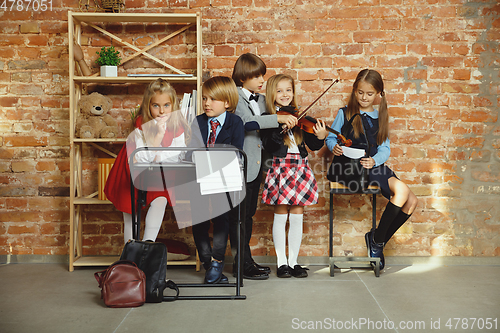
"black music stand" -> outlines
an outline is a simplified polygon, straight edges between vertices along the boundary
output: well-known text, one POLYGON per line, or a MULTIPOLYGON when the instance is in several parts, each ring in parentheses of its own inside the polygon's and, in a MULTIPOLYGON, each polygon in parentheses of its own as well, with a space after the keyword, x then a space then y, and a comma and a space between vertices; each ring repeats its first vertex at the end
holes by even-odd
MULTIPOLYGON (((194 162, 187 161, 183 161, 179 163, 166 163, 156 164, 134 163, 134 156, 141 151, 210 151, 231 151, 238 153, 242 156, 244 178, 242 183, 245 184, 247 173, 247 157, 244 151, 235 147, 192 148, 188 147, 141 147, 134 150, 129 157, 129 162, 131 181, 132 226, 133 228, 133 238, 137 240, 140 236, 141 208, 145 206, 146 200, 147 190, 137 188, 134 184, 134 175, 143 173, 142 178, 147 179, 148 172, 152 172, 161 173, 163 184, 151 184, 157 187, 162 185, 166 190, 165 177, 165 172, 174 170, 179 173, 191 173, 194 177, 196 166, 194 162), (135 187, 138 191, 138 197, 135 199, 135 187)), ((246 299, 246 295, 241 295, 240 290, 243 285, 243 265, 242 261, 244 249, 242 239, 245 228, 243 227, 245 222, 242 216, 245 216, 246 208, 246 198, 244 198, 238 206, 238 219, 237 226, 238 242, 237 246, 238 250, 237 259, 238 264, 236 272, 236 283, 220 284, 189 283, 177 284, 178 288, 189 287, 199 288, 230 287, 235 287, 235 295, 211 295, 183 296, 179 295, 176 299, 183 300, 211 300, 234 299, 246 299)), ((231 206, 230 193, 226 192, 227 197, 231 206)), ((163 296, 165 301, 172 298, 168 296, 163 296)), ((238 194, 243 191, 233 192, 233 195, 238 194)), ((143 185, 147 188, 148 184, 143 185)))

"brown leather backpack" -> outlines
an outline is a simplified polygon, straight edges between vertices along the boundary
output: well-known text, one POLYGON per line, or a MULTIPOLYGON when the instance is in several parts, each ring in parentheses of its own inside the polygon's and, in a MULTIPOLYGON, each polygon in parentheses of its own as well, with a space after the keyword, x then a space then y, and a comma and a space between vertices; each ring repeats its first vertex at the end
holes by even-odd
POLYGON ((127 260, 119 260, 112 264, 105 270, 93 273, 101 289, 101 298, 108 307, 120 308, 121 307, 137 307, 143 305, 146 299, 146 277, 143 271, 139 269, 134 262, 127 260))

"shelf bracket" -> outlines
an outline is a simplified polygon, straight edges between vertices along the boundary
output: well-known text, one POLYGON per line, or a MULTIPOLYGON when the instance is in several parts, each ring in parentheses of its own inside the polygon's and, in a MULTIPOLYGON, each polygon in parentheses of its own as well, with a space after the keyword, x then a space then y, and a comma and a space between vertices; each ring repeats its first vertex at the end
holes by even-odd
POLYGON ((94 148, 98 149, 112 157, 115 158, 117 157, 117 155, 110 151, 92 142, 90 142, 88 143, 94 147, 94 148))

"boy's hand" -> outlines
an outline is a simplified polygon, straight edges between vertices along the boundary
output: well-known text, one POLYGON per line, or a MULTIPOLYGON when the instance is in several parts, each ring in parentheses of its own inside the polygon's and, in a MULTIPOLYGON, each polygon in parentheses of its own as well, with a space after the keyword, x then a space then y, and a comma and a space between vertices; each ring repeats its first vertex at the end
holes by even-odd
POLYGON ((298 122, 296 117, 292 115, 277 115, 277 119, 278 123, 286 125, 288 129, 291 129, 296 126, 298 122))

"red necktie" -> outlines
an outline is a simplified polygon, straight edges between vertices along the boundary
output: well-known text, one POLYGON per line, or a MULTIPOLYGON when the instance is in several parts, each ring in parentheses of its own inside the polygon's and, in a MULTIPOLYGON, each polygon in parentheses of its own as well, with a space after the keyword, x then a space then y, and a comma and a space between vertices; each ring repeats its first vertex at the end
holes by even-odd
POLYGON ((211 129, 209 138, 208 142, 207 147, 214 147, 215 142, 216 138, 216 130, 219 125, 219 122, 216 120, 210 120, 211 129))

